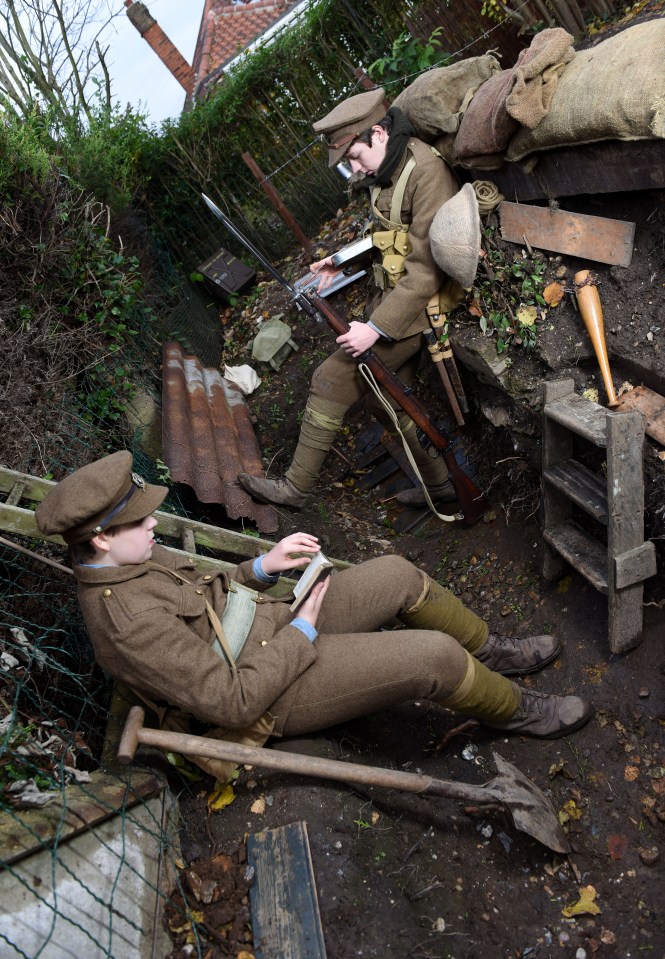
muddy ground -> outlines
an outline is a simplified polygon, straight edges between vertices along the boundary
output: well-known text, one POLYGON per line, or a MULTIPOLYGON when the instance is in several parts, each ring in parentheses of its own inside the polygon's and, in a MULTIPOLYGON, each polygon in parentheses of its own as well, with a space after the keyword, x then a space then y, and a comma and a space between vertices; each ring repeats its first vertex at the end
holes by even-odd
MULTIPOLYGON (((482 784, 494 775, 493 751, 515 764, 547 794, 571 842, 570 856, 557 855, 516 829, 503 811, 466 810, 460 802, 265 772, 243 771, 234 786, 234 802, 216 813, 209 810, 212 781, 177 786, 181 795, 183 857, 198 876, 214 868, 209 860, 237 865, 236 919, 220 923, 203 911, 204 956, 253 956, 243 840, 246 835, 303 820, 307 825, 326 949, 330 958, 435 959, 554 957, 665 957, 663 857, 665 841, 665 650, 663 646, 664 583, 660 574, 646 582, 642 644, 622 657, 609 654, 607 600, 571 569, 555 583, 541 578, 541 532, 539 524, 539 414, 530 392, 503 400, 512 412, 522 409, 515 428, 491 426, 481 410, 489 389, 462 371, 473 411, 457 445, 492 505, 484 519, 468 529, 423 515, 410 531, 394 501, 394 479, 365 491, 360 488, 367 473, 357 466, 370 436, 363 408, 352 409, 347 428, 328 457, 320 488, 303 511, 280 510, 280 536, 301 528, 315 533, 329 555, 355 562, 389 551, 405 556, 455 592, 500 632, 517 636, 554 631, 565 643, 560 660, 523 682, 537 690, 585 695, 596 705, 596 718, 569 738, 548 742, 502 736, 478 726, 447 737, 459 721, 442 708, 426 702, 412 703, 301 739, 272 743, 272 748, 427 774, 439 778, 482 784)), ((627 361, 649 367, 652 388, 662 379, 663 194, 653 192, 576 199, 568 209, 636 220, 636 257, 626 270, 548 256, 548 269, 569 275, 586 266, 600 271, 612 355, 627 361)), ((266 283, 247 301, 225 311, 226 363, 248 362, 247 344, 259 319, 284 313, 299 346, 277 373, 261 370, 263 385, 249 399, 269 475, 278 476, 291 459, 312 367, 333 348, 333 334, 294 313, 276 283, 266 283)), ((572 374, 578 388, 603 387, 570 298, 558 310, 555 324, 542 319, 537 352, 511 351, 511 359, 526 381, 572 374)), ((360 211, 353 206, 323 231, 317 250, 328 253, 354 238, 360 211)), ((447 407, 430 368, 423 366, 417 393, 445 421, 447 407)), ((645 453, 653 515, 662 475, 654 471, 659 447, 648 440, 645 453)), ((332 302, 347 318, 359 314, 361 288, 341 291, 332 302)), ((280 265, 292 279, 306 271, 304 256, 280 265)), ((476 328, 477 320, 462 311, 457 319, 457 335, 476 328)), ((172 956, 185 955, 180 937, 172 956)))

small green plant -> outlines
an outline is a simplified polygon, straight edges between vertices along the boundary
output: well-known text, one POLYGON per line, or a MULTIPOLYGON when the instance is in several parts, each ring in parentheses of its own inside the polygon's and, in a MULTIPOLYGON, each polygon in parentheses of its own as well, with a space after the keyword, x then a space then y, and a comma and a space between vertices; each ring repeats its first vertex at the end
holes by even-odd
POLYGON ((443 53, 441 37, 443 27, 437 27, 426 41, 412 36, 407 32, 400 34, 394 42, 390 54, 373 62, 367 70, 373 80, 383 83, 402 80, 425 71, 434 66, 446 66, 450 61, 450 55, 443 53))
POLYGON ((159 481, 162 485, 168 484, 171 480, 170 468, 159 458, 156 461, 156 469, 159 481))

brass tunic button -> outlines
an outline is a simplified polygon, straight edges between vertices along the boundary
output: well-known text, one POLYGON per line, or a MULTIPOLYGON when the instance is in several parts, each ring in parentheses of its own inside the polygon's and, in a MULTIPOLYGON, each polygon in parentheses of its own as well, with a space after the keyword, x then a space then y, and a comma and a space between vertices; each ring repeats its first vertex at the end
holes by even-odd
POLYGON ((203 580, 206 581, 208 581, 212 579, 212 576, 209 574, 207 574, 203 576, 203 580))
POLYGON ((197 589, 196 592, 199 595, 203 595, 203 590, 201 589, 197 589))
POLYGON ((111 589, 107 588, 103 591, 103 596, 106 598, 110 597, 112 594, 112 593, 111 589))
POLYGON ((261 640, 261 646, 264 647, 267 645, 267 641, 263 640, 262 642, 261 640))

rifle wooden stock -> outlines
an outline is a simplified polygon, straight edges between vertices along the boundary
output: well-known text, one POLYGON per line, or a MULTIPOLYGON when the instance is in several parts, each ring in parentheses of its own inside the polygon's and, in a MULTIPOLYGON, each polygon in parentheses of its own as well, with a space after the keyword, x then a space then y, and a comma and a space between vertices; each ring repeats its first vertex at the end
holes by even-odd
MULTIPOLYGON (((372 351, 368 350, 357 359, 365 364, 390 395, 396 401, 441 454, 445 462, 462 511, 464 525, 471 525, 483 516, 488 506, 477 487, 458 465, 449 441, 430 420, 427 411, 409 392, 395 375, 372 351)), ((349 331, 349 325, 318 295, 300 292, 283 277, 260 251, 206 195, 202 193, 202 198, 210 210, 289 294, 300 308, 310 316, 324 318, 339 336, 349 331)))
MULTIPOLYGON (((458 464, 449 439, 432 422, 425 408, 410 392, 398 378, 371 349, 355 359, 365 364, 390 395, 428 438, 432 444, 442 455, 447 467, 450 481, 454 487, 463 516, 463 524, 469 526, 478 521, 488 509, 488 504, 474 483, 458 464)), ((300 306, 311 315, 317 314, 323 317, 337 335, 342 335, 349 331, 349 325, 321 297, 311 294, 301 294, 298 299, 300 306), (309 310, 303 300, 310 306, 309 310)))

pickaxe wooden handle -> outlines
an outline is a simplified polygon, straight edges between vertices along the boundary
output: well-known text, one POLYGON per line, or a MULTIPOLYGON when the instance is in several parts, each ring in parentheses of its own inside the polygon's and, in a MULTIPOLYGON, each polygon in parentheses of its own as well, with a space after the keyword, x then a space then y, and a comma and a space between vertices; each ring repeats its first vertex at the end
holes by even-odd
POLYGON ((521 771, 494 752, 499 774, 483 786, 436 779, 428 776, 379 767, 373 767, 256 747, 187 734, 151 729, 143 727, 144 713, 143 707, 135 706, 130 709, 117 754, 120 763, 130 764, 140 743, 187 755, 227 760, 242 765, 249 765, 316 777, 457 799, 483 804, 491 800, 501 804, 511 813, 515 826, 557 852, 568 852, 570 847, 549 800, 521 771))

